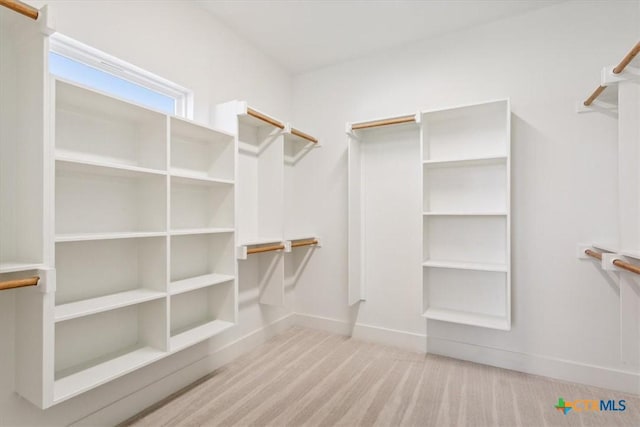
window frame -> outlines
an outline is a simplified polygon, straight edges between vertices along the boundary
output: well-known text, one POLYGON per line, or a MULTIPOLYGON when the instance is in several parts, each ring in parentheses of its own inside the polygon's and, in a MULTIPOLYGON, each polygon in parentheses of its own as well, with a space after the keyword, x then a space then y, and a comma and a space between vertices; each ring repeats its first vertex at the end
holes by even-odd
POLYGON ((175 100, 175 110, 174 115, 193 120, 193 91, 143 69, 57 32, 50 36, 49 51, 65 57, 74 61, 85 64, 100 71, 107 73, 171 98, 175 100))

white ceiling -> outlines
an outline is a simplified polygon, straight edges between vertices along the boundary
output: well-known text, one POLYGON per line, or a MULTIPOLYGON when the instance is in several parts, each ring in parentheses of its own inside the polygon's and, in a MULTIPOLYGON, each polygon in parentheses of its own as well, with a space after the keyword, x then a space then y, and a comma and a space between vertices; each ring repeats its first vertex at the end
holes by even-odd
POLYGON ((381 1, 329 0, 210 0, 198 2, 232 29, 257 46, 293 73, 299 73, 368 54, 380 50, 499 19, 516 15, 558 3, 562 0, 392 0, 381 1))

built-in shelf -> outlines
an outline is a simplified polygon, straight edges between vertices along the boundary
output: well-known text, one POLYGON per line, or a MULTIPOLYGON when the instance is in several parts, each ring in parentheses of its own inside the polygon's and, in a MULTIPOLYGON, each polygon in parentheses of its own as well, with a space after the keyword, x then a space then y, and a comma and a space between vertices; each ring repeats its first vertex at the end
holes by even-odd
POLYGON ((423 216, 505 216, 508 214, 505 212, 483 212, 479 211, 471 212, 455 212, 435 211, 430 212, 423 212, 423 216))
POLYGON ((167 233, 158 231, 159 232, 122 232, 100 233, 88 233, 66 234, 61 234, 56 236, 55 241, 58 243, 84 241, 102 240, 123 239, 128 239, 152 237, 162 237, 167 235, 167 233))
POLYGON ((607 252, 617 253, 619 250, 618 245, 608 242, 604 243, 593 243, 592 246, 597 249, 607 252))
POLYGON ((446 261, 430 260, 421 264, 425 267, 434 268, 445 268, 449 269, 470 270, 479 271, 502 272, 507 272, 507 266, 503 264, 478 263, 460 262, 446 261))
POLYGON ((234 323, 222 320, 215 320, 193 327, 182 328, 185 330, 176 332, 170 339, 170 348, 172 352, 178 351, 192 345, 203 341, 232 327, 234 323))
POLYGON ((245 241, 239 243, 239 246, 254 246, 270 244, 275 243, 282 243, 283 239, 274 237, 275 238, 258 238, 245 241))
POLYGON ((456 167, 471 166, 488 165, 505 163, 507 159, 507 156, 491 156, 487 157, 478 157, 457 159, 427 160, 423 162, 424 166, 429 168, 448 167, 456 167))
POLYGON ((509 322, 507 318, 503 317, 483 314, 436 308, 428 308, 422 316, 432 320, 436 320, 455 323, 489 328, 503 330, 509 330, 510 328, 509 322))
POLYGON ((40 264, 26 263, 13 262, 4 262, 0 264, 0 274, 27 271, 39 269, 44 265, 40 264))
POLYGON ((175 229, 170 231, 170 235, 189 235, 210 234, 234 233, 235 229, 233 228, 195 228, 193 229, 175 229))
POLYGON ((233 281, 235 277, 230 275, 216 274, 207 274, 204 275, 176 281, 170 283, 169 288, 169 295, 175 295, 206 287, 233 281))
POLYGON ((74 157, 72 153, 67 153, 62 150, 56 153, 55 159, 59 166, 68 169, 72 169, 76 171, 91 172, 91 171, 121 176, 138 176, 141 174, 166 175, 166 171, 112 162, 100 160, 96 160, 87 158, 74 157))
POLYGON ((198 184, 209 185, 213 184, 234 185, 234 180, 215 178, 211 177, 206 174, 183 169, 172 168, 170 172, 173 182, 178 182, 190 184, 198 184))
POLYGON ((111 358, 103 362, 56 380, 54 383, 54 403, 65 400, 138 369, 166 356, 166 353, 147 345, 146 347, 138 348, 117 357, 111 358))
POLYGON ((622 250, 620 253, 624 256, 632 258, 635 258, 640 260, 640 250, 622 250))
POLYGON ((138 289, 134 290, 94 298, 68 303, 56 306, 54 316, 55 322, 59 322, 102 312, 116 309, 149 301, 165 297, 166 293, 147 289, 138 289))

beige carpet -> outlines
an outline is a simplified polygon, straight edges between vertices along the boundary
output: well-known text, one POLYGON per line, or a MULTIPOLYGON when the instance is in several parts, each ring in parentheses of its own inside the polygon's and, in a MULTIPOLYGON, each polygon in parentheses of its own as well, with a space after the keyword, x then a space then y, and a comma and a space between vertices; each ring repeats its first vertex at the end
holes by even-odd
POLYGON ((362 342, 318 331, 295 327, 274 338, 252 352, 221 368, 199 383, 129 420, 125 425, 146 426, 464 426, 640 426, 640 397, 559 381, 437 356, 418 354, 389 347, 362 342), (569 412, 566 416, 554 409, 559 396, 568 401, 576 399, 626 399, 626 412, 569 412))

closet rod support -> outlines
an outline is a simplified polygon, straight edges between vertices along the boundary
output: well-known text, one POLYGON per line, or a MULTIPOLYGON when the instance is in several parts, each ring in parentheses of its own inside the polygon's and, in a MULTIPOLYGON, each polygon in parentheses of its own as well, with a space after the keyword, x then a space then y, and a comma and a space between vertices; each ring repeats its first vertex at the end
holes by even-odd
POLYGON ((282 244, 277 244, 279 245, 274 245, 258 247, 251 248, 247 249, 247 254, 251 254, 267 252, 272 251, 282 250, 286 247, 282 244))
POLYGON ((14 11, 34 20, 37 20, 39 16, 39 10, 33 7, 18 0, 0 0, 0 5, 8 8, 14 11))
POLYGON ((267 123, 275 127, 282 129, 286 128, 285 127, 284 123, 281 122, 260 112, 248 107, 247 108, 247 114, 257 119, 267 123))
POLYGON ((18 288, 30 286, 37 286, 40 279, 38 276, 29 278, 12 280, 0 282, 0 290, 5 290, 18 288))
POLYGON ((415 115, 407 115, 409 116, 404 116, 393 118, 353 124, 351 127, 352 130, 359 130, 369 128, 408 123, 415 123, 416 119, 415 115))
POLYGON ((640 52, 640 42, 638 42, 631 51, 630 50, 627 54, 619 64, 613 69, 613 73, 616 74, 620 74, 629 64, 640 52))

